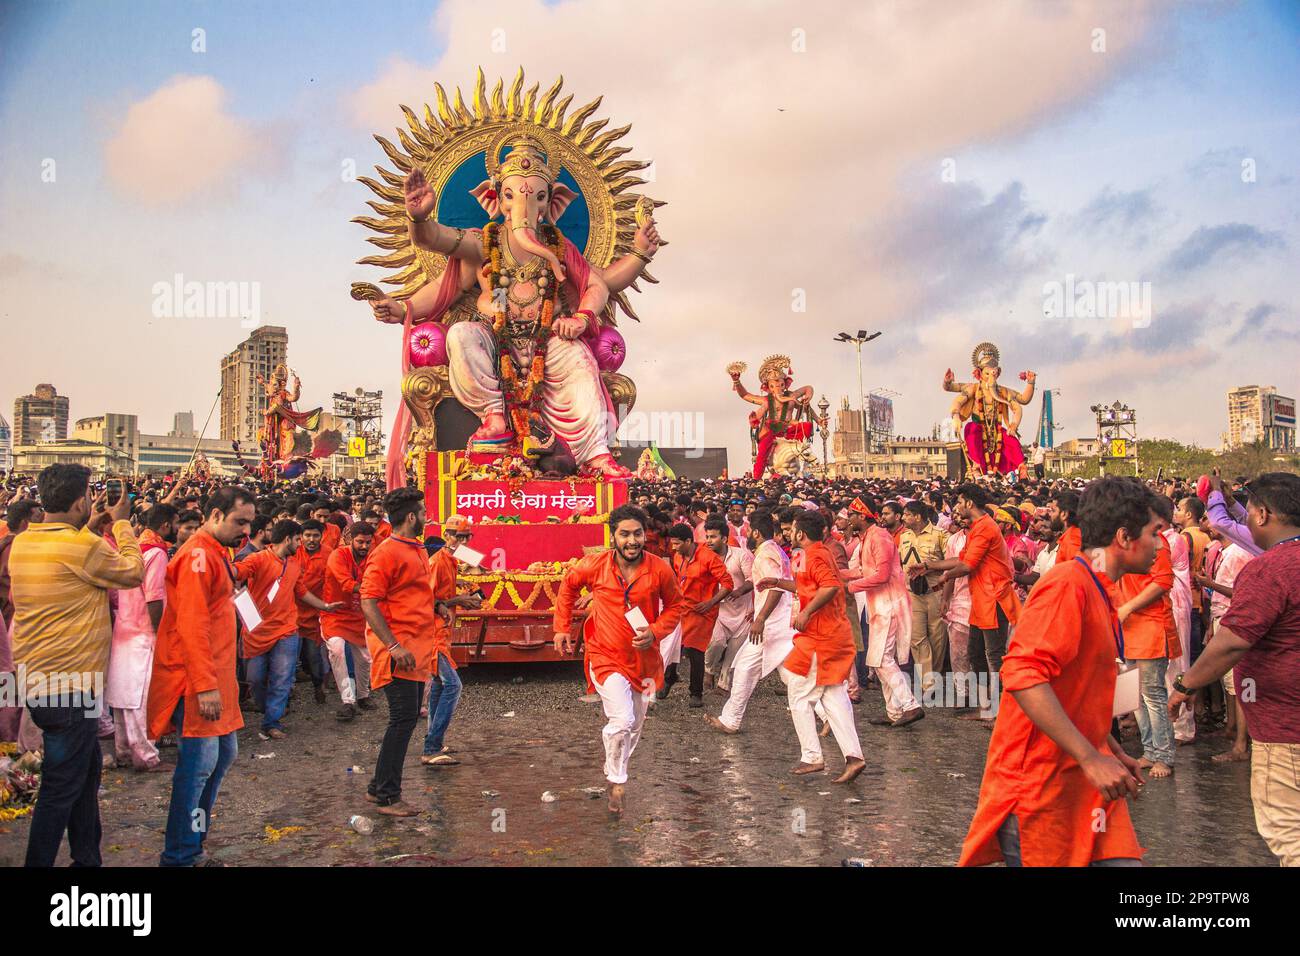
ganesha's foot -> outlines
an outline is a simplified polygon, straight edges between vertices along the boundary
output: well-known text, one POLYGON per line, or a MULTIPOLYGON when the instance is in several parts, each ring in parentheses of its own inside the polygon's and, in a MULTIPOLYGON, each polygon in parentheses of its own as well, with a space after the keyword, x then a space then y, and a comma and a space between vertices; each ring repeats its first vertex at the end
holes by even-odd
POLYGON ((491 450, 496 446, 507 444, 514 437, 513 433, 507 426, 503 414, 493 412, 487 415, 479 428, 474 432, 469 441, 471 447, 482 445, 488 447, 483 450, 491 450))
POLYGON ((587 461, 581 469, 584 474, 595 475, 617 478, 628 478, 634 476, 631 471, 618 464, 610 453, 604 453, 587 461))

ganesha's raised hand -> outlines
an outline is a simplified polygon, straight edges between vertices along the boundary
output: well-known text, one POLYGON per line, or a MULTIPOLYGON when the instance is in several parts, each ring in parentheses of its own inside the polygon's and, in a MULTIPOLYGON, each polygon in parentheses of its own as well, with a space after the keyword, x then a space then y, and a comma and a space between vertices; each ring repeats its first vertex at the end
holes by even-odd
POLYGON ((635 251, 651 259, 658 250, 661 240, 654 220, 649 220, 639 227, 634 235, 633 246, 635 251))
POLYGON ((555 320, 552 327, 554 334, 563 340, 573 340, 581 336, 586 329, 587 324, 585 318, 578 316, 566 316, 555 320))
POLYGON ((435 209, 436 199, 434 192, 427 182, 422 171, 417 167, 411 171, 406 178, 404 183, 405 197, 405 206, 408 214, 412 219, 421 220, 428 219, 433 213, 435 209))
POLYGON ((943 384, 946 389, 955 382, 955 376, 951 368, 948 368, 944 376, 943 384))
POLYGON ((374 300, 370 303, 376 320, 388 324, 403 324, 405 316, 405 306, 393 298, 385 297, 374 300))

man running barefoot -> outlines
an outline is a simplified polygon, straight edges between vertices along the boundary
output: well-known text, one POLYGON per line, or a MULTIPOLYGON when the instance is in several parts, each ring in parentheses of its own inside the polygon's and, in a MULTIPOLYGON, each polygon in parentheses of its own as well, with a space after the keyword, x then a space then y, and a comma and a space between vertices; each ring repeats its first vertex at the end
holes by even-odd
POLYGON ((663 662, 657 645, 678 626, 684 608, 672 570, 663 559, 644 551, 647 516, 638 507, 623 505, 610 513, 611 549, 582 559, 564 578, 555 603, 554 638, 556 652, 567 656, 577 649, 571 628, 575 603, 584 588, 592 594, 584 629, 584 668, 590 685, 600 696, 607 723, 602 731, 609 812, 621 815, 630 758, 639 740, 649 699, 663 684, 663 662))
POLYGON ((802 552, 792 580, 763 579, 756 586, 760 593, 774 586, 798 595, 800 608, 793 621, 795 632, 793 649, 782 664, 782 676, 787 685, 789 704, 802 752, 801 761, 790 772, 799 776, 825 770, 813 706, 822 703, 837 744, 845 757, 845 768, 835 783, 848 783, 857 777, 865 766, 847 690, 848 673, 854 662, 855 652, 852 632, 846 616, 844 590, 834 560, 823 541, 827 522, 818 512, 805 511, 794 518, 793 545, 802 552))

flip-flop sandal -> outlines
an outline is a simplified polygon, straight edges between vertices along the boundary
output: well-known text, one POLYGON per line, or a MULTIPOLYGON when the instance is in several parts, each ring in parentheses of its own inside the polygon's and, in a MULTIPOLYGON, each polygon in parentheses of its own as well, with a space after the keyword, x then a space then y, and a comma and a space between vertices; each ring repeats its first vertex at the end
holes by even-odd
POLYGON ((446 754, 438 754, 436 755, 428 755, 422 756, 421 761, 425 765, 434 767, 445 766, 458 766, 460 762, 454 758, 446 754))

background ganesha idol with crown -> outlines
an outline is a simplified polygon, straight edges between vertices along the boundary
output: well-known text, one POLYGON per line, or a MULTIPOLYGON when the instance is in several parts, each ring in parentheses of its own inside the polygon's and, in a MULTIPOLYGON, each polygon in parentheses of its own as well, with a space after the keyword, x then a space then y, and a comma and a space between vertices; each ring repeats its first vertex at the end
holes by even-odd
POLYGON ((799 455, 810 438, 816 418, 813 414, 810 405, 814 390, 810 385, 791 390, 793 382, 790 359, 783 355, 772 355, 765 359, 759 369, 761 395, 750 393, 741 382, 740 377, 747 366, 742 362, 733 362, 727 368, 735 391, 741 398, 760 407, 748 416, 755 449, 753 478, 762 478, 770 463, 778 473, 798 466, 799 455), (797 454, 783 456, 779 467, 774 460, 773 449, 781 442, 791 443, 789 447, 797 454))
POLYGON ((974 383, 957 383, 951 369, 947 370, 943 382, 944 390, 959 393, 951 408, 955 433, 962 437, 965 452, 972 473, 978 475, 1024 473, 1026 467, 1023 449, 1017 434, 1023 413, 1022 407, 1031 401, 1035 390, 1036 373, 1030 371, 1022 372, 1020 378, 1026 382, 1025 388, 1019 393, 997 382, 1001 373, 999 349, 990 342, 977 344, 972 356, 974 383))
POLYGON ((633 284, 658 250, 661 241, 652 218, 653 202, 643 198, 634 209, 637 227, 629 252, 600 269, 587 260, 556 224, 578 195, 561 181, 538 132, 507 132, 498 136, 485 153, 488 178, 468 191, 492 220, 480 229, 445 226, 435 219, 438 198, 418 165, 404 177, 403 198, 411 243, 417 249, 448 257, 445 273, 404 300, 385 297, 371 301, 377 319, 387 322, 442 321, 462 294, 478 287, 470 315, 445 327, 445 361, 451 394, 482 423, 469 439, 468 450, 573 462, 583 474, 628 478, 632 473, 613 458, 609 448, 619 412, 602 377, 601 356, 613 351, 620 363, 625 345, 612 324, 612 297, 633 284))

